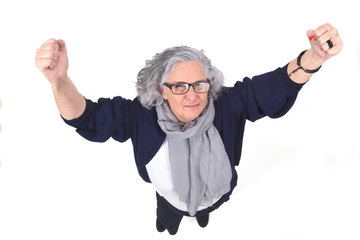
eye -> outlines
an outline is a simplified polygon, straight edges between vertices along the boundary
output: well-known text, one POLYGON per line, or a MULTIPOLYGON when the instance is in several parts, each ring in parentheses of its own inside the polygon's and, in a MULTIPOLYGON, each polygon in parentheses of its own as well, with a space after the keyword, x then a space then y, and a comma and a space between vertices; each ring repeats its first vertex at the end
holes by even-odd
POLYGON ((187 91, 187 89, 188 85, 186 84, 176 84, 172 86, 173 90, 173 91, 178 92, 183 92, 187 91))
POLYGON ((199 82, 194 85, 197 87, 201 87, 199 88, 207 86, 207 82, 199 82))
POLYGON ((200 92, 204 92, 208 91, 209 87, 209 83, 207 82, 199 82, 194 85, 194 86, 196 90, 196 91, 200 92))

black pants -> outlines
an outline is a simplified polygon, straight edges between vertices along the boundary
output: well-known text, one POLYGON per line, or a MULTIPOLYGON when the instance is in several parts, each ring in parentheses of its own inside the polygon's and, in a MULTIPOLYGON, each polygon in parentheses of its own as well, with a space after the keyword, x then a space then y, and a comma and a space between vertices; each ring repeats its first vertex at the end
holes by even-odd
MULTIPOLYGON (((187 212, 179 210, 173 206, 156 192, 157 204, 157 220, 168 230, 170 234, 175 234, 177 231, 182 220, 183 216, 189 216, 191 215, 187 212)), ((208 214, 216 209, 226 201, 230 198, 226 195, 223 195, 214 205, 210 207, 197 212, 194 217, 197 217, 202 216, 208 214)))

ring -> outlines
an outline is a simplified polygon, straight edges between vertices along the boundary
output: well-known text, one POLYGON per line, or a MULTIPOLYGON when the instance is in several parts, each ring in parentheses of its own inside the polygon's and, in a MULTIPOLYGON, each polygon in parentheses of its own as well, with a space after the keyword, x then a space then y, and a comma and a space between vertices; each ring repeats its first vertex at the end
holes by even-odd
POLYGON ((330 49, 334 46, 331 40, 328 40, 327 43, 330 49))

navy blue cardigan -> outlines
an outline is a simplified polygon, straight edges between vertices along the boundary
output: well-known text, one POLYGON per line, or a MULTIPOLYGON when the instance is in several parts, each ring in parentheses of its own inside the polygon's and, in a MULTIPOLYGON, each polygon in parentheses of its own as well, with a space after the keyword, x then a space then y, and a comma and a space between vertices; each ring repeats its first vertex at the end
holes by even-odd
MULTIPOLYGON (((242 144, 245 124, 246 120, 255 121, 265 116, 275 118, 283 116, 292 106, 302 85, 294 82, 287 76, 287 64, 284 68, 279 68, 274 71, 251 78, 244 78, 243 82, 239 81, 232 87, 225 87, 220 95, 214 102, 215 112, 214 125, 217 129, 222 139, 231 164, 233 177, 231 183, 231 190, 228 195, 230 195, 237 182, 237 174, 235 168, 239 163, 241 155, 242 144)), ((63 120, 68 124, 76 128, 78 133, 88 140, 98 142, 103 142, 107 140, 111 137, 117 141, 124 142, 131 137, 136 165, 139 173, 143 180, 150 183, 150 180, 145 166, 151 161, 165 140, 166 134, 162 131, 157 123, 157 116, 155 108, 149 110, 141 106, 137 98, 133 100, 128 100, 121 97, 114 97, 113 99, 101 98, 96 102, 86 99, 86 107, 85 111, 79 118, 71 120, 63 120)))

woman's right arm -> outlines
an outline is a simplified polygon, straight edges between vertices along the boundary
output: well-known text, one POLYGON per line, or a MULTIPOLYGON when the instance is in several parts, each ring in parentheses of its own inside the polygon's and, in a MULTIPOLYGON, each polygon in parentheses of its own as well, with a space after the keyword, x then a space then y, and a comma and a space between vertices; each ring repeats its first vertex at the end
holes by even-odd
POLYGON ((63 118, 67 120, 71 120, 77 118, 82 115, 85 110, 86 104, 84 97, 80 94, 67 74, 68 66, 68 57, 65 42, 62 40, 49 39, 37 50, 36 55, 35 64, 48 80, 51 84, 55 100, 60 113, 63 118))

